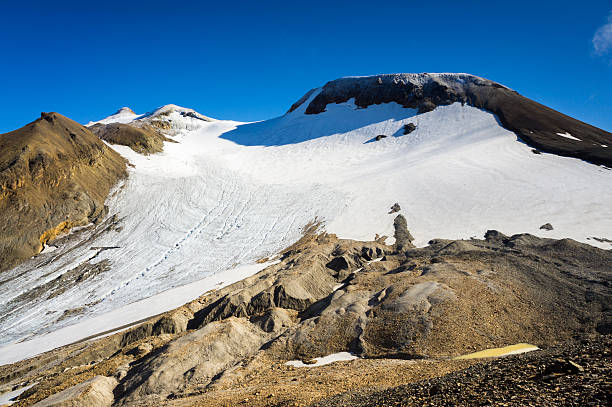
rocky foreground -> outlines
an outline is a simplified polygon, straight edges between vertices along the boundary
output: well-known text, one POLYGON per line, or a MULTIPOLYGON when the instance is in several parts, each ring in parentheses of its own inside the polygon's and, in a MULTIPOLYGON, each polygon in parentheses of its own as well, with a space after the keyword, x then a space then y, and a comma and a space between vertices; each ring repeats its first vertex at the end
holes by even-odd
POLYGON ((347 240, 308 227, 302 239, 278 255, 276 263, 247 279, 205 295, 184 306, 119 333, 96 340, 74 344, 0 369, 0 387, 4 392, 36 383, 20 396, 16 405, 214 405, 358 405, 455 404, 467 405, 528 402, 534 404, 586 402, 601 406, 609 393, 609 335, 612 327, 611 294, 612 252, 569 240, 542 239, 528 234, 509 236, 490 230, 483 240, 432 240, 427 247, 414 248, 403 215, 395 219, 395 244, 387 245, 384 237, 370 242, 347 240), (481 364, 478 360, 453 360, 453 356, 523 342, 534 344, 545 350, 481 364), (285 365, 289 360, 302 360, 308 365, 313 358, 347 351, 360 358, 316 367, 296 367, 285 365))
POLYGON ((466 406, 507 405, 519 406, 528 405, 550 406, 555 405, 608 406, 612 403, 612 341, 609 335, 586 339, 558 345, 542 351, 507 357, 477 364, 467 369, 451 373, 438 378, 390 388, 382 390, 370 389, 348 392, 319 401, 314 406, 404 406, 408 405, 431 406, 462 405, 466 406))

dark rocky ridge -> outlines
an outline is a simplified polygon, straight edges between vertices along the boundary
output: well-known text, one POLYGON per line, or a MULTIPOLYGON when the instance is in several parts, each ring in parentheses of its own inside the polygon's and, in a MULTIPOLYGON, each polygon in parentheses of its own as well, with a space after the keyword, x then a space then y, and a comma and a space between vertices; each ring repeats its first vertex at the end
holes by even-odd
POLYGON ((126 176, 126 162, 120 155, 108 147, 85 127, 57 113, 43 113, 41 118, 17 130, 0 135, 0 233, 0 272, 40 252, 44 244, 75 226, 83 225, 101 218, 106 214, 104 203, 112 186, 121 178, 126 176))
MULTIPOLYGON (((486 110, 496 115, 503 127, 517 134, 523 142, 542 151, 563 156, 579 158, 594 164, 612 167, 612 134, 563 114, 529 99, 506 87, 490 80, 466 74, 423 74, 394 74, 341 78, 327 83, 306 108, 305 114, 317 114, 323 112, 329 103, 343 103, 354 97, 356 106, 364 108, 373 104, 395 102, 407 108, 415 108, 420 113, 431 111, 437 106, 448 105, 458 102, 486 110), (581 141, 565 138, 556 134, 568 132, 581 141)), ((306 95, 293 105, 290 111, 294 110, 307 100, 306 95)))

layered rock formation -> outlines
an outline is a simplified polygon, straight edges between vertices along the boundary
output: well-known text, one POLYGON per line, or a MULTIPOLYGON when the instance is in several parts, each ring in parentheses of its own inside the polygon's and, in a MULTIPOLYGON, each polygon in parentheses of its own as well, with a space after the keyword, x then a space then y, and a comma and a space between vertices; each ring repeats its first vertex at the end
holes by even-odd
POLYGON ((0 232, 0 271, 5 270, 41 251, 45 244, 74 227, 94 222, 105 215, 104 202, 111 188, 121 178, 126 176, 126 161, 101 141, 87 128, 57 113, 42 113, 41 118, 17 130, 0 135, 0 232))
MULTIPOLYGON (((415 108, 420 113, 431 111, 437 106, 446 105, 458 102, 486 110, 496 115, 502 125, 507 129, 515 133, 524 142, 542 151, 559 155, 579 158, 595 164, 612 167, 612 134, 565 115, 527 98, 504 86, 489 80, 466 74, 423 74, 395 74, 342 78, 328 82, 306 107, 305 114, 317 114, 323 112, 329 103, 343 103, 354 97, 356 105, 363 108, 373 104, 395 102, 407 108, 415 108)), ((290 108, 291 112, 307 101, 314 91, 310 91, 290 108)))

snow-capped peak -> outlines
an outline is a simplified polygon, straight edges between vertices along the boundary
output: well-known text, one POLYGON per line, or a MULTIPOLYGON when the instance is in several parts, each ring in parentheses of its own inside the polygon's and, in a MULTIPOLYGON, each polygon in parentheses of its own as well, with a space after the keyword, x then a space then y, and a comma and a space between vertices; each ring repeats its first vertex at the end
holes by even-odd
POLYGON ((122 107, 114 114, 98 121, 91 121, 85 126, 91 126, 95 124, 100 124, 121 123, 125 124, 137 121, 146 123, 152 121, 166 121, 176 123, 181 127, 180 122, 187 120, 195 120, 205 122, 210 122, 215 120, 203 115, 192 109, 183 107, 173 104, 167 104, 144 114, 136 114, 133 110, 128 107, 122 107))
POLYGON ((158 108, 155 110, 144 115, 143 118, 157 118, 170 115, 174 113, 179 115, 183 117, 189 117, 205 121, 213 121, 214 119, 203 115, 192 109, 183 107, 173 104, 168 104, 158 108))
POLYGON ((124 114, 129 114, 136 115, 134 111, 131 108, 127 107, 121 107, 115 114, 115 115, 124 114))
POLYGON ((128 107, 121 107, 116 113, 98 121, 91 121, 85 126, 91 126, 95 124, 125 123, 129 123, 143 116, 142 115, 136 114, 133 110, 128 107))

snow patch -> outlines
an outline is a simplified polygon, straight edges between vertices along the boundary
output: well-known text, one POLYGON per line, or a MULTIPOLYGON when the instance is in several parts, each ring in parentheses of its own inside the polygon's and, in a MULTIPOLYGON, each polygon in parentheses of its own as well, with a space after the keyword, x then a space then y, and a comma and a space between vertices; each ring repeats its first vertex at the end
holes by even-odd
POLYGON ((0 406, 3 406, 10 405, 16 402, 16 398, 21 394, 27 390, 39 383, 37 382, 10 392, 0 394, 0 406))
POLYGON ((331 354, 326 356, 312 359, 316 362, 315 363, 307 364, 300 360, 294 360, 286 362, 285 365, 297 367, 316 367, 325 365, 340 361, 349 361, 357 359, 359 357, 348 352, 338 352, 340 353, 331 354))
POLYGON ((566 133, 558 133, 556 134, 562 137, 578 141, 582 141, 582 140, 577 138, 573 136, 568 132, 564 132, 566 133))

